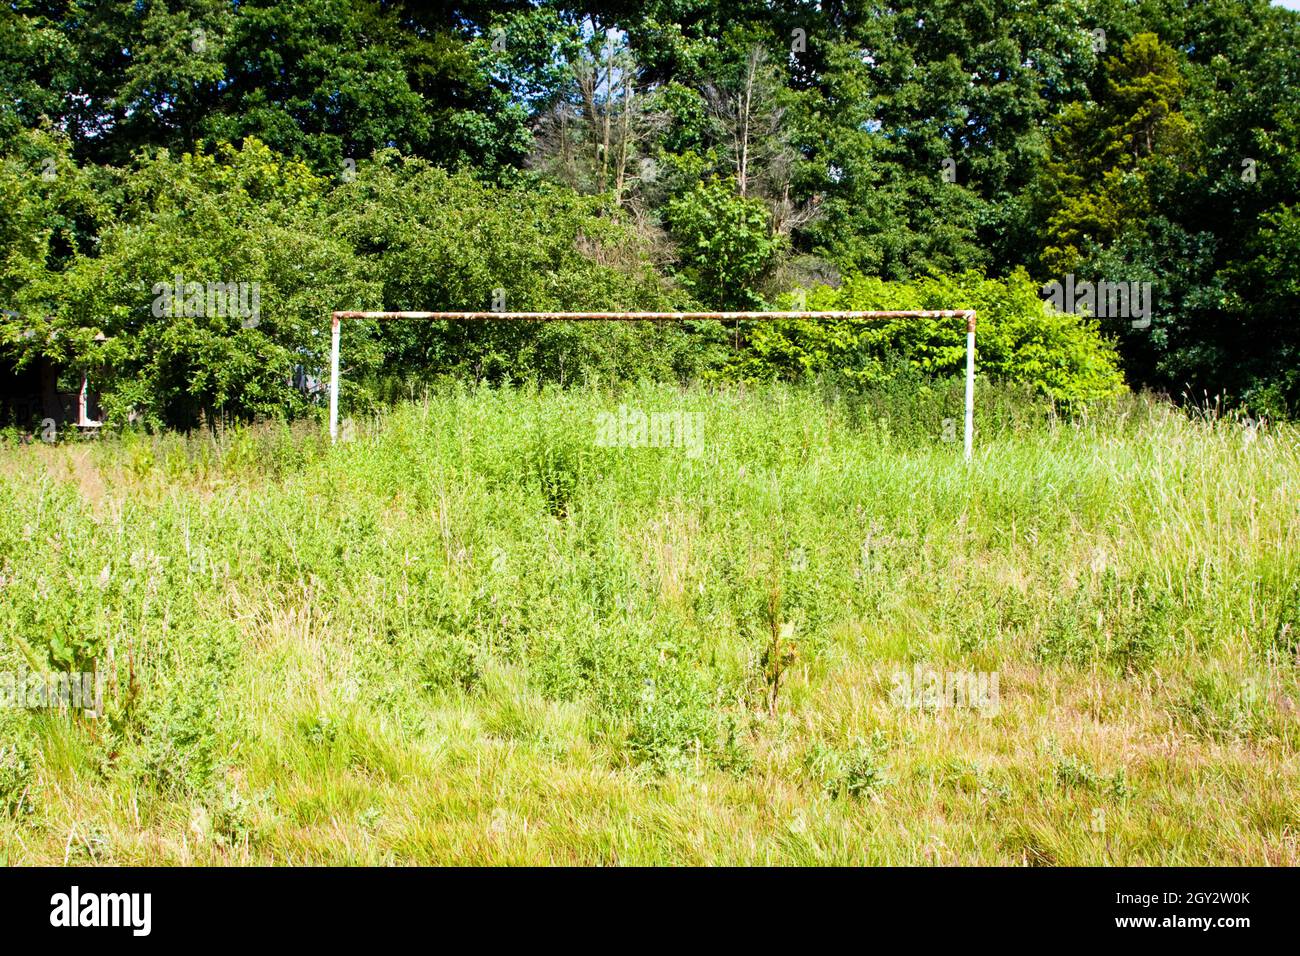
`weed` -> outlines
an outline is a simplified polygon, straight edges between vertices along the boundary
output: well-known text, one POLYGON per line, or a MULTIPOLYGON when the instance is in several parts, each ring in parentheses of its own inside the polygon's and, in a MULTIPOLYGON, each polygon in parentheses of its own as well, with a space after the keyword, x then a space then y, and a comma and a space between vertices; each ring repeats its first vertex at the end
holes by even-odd
POLYGON ((183 435, 107 434, 95 442, 0 447, 0 670, 98 667, 106 676, 104 720, 0 708, 0 860, 59 864, 67 853, 158 862, 902 862, 1219 864, 1300 863, 1284 832, 1300 782, 1295 694, 1298 542, 1293 487, 1300 470, 1300 430, 1281 422, 1243 456, 1240 436, 1138 397, 1061 417, 994 388, 983 392, 975 461, 935 434, 961 394, 945 385, 915 396, 774 386, 678 389, 646 384, 620 392, 441 387, 364 425, 362 438, 332 446, 320 433, 270 423, 183 435), (882 696, 890 661, 922 661, 938 672, 998 672, 1003 696, 997 721, 889 706, 882 696), (706 455, 599 448, 591 423, 617 406, 698 410, 708 418, 706 455), (507 807, 530 825, 527 840, 465 840, 482 807, 507 807), (1126 804, 1101 847, 1081 819, 1091 804, 1126 804), (816 839, 786 840, 789 818, 817 819, 816 839), (1212 803, 1216 819, 1187 810, 1212 803))
POLYGON ((856 739, 850 746, 842 749, 819 743, 814 744, 806 756, 805 762, 812 777, 819 782, 826 793, 836 798, 843 797, 859 798, 871 795, 890 783, 886 760, 888 745, 883 735, 877 733, 869 740, 856 739))

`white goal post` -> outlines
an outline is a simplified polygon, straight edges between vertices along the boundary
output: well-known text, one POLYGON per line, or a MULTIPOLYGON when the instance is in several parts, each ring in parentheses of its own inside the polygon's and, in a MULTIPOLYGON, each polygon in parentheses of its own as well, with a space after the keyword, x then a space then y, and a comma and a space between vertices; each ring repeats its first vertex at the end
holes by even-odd
POLYGON ((902 310, 898 311, 784 311, 762 312, 467 312, 430 311, 332 311, 329 401, 329 433, 332 441, 337 441, 341 332, 342 321, 347 319, 380 320, 412 319, 442 321, 647 321, 732 320, 755 321, 800 320, 874 320, 904 318, 965 318, 967 322, 965 384, 964 456, 969 462, 973 449, 976 310, 902 310))

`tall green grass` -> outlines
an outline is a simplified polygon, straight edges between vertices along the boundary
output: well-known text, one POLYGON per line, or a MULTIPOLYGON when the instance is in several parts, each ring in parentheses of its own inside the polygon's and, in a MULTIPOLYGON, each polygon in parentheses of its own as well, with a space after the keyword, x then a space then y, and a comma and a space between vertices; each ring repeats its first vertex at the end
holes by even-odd
POLYGON ((316 429, 269 426, 202 436, 129 436, 81 445, 0 450, 0 671, 34 658, 52 669, 103 668, 109 679, 104 720, 48 711, 0 710, 0 858, 12 862, 759 862, 1298 863, 1300 608, 1300 435, 1294 427, 1190 420, 1165 406, 1129 397, 1069 419, 1007 389, 982 389, 975 461, 962 461, 956 387, 888 396, 783 388, 705 390, 646 385, 618 391, 449 389, 346 428, 350 440, 332 448, 316 429), (890 700, 892 674, 922 668, 999 673, 1002 701, 998 715, 902 708, 890 700), (619 408, 701 415, 703 449, 600 447, 596 421, 619 408))

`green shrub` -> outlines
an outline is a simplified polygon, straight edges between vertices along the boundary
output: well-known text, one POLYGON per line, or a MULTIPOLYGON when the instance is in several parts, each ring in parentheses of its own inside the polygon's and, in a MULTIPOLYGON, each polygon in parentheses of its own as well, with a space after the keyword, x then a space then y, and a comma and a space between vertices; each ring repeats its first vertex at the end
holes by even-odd
POLYGON ((634 762, 645 763, 659 773, 686 771, 696 758, 713 759, 718 748, 718 720, 712 704, 707 680, 687 664, 674 663, 658 668, 645 682, 639 704, 633 713, 631 730, 627 743, 629 753, 634 762))
POLYGON ((274 793, 269 790, 258 792, 249 797, 241 794, 237 788, 220 781, 216 786, 210 800, 209 820, 212 835, 227 844, 234 847, 257 845, 263 837, 267 819, 274 817, 271 809, 274 793))
POLYGON ((1107 569, 1093 589, 1080 588, 1056 604, 1038 648, 1039 659, 1067 661, 1079 665, 1103 661, 1127 672, 1140 672, 1148 668, 1174 646, 1172 630, 1178 622, 1188 623, 1191 617, 1189 608, 1177 605, 1169 593, 1142 575, 1126 579, 1107 569))
POLYGON ((814 745, 805 758, 809 773, 831 797, 863 798, 886 786, 891 782, 887 769, 887 740, 878 732, 869 740, 856 739, 851 746, 842 749, 819 743, 814 745))
POLYGON ((678 244, 683 278, 687 286, 699 300, 712 307, 727 310, 755 309, 761 302, 756 287, 781 246, 781 240, 773 234, 766 205, 759 199, 739 196, 734 181, 712 180, 678 197, 667 204, 666 219, 678 244))
MULTIPOLYGON (((976 273, 894 282, 859 275, 847 277, 839 289, 821 285, 806 292, 807 310, 978 310, 977 369, 980 375, 998 381, 1020 384, 1054 400, 1066 403, 1100 398, 1120 392, 1124 386, 1114 345, 1102 336, 1095 321, 1051 310, 1039 297, 1038 289, 1025 272, 1019 270, 1006 279, 987 279, 976 273)), ((862 385, 878 386, 900 376, 899 360, 907 368, 937 379, 962 375, 965 363, 965 323, 955 318, 905 319, 856 323, 803 321, 754 323, 747 333, 748 348, 732 362, 734 371, 748 378, 797 377, 836 369, 862 385)))
POLYGON ((431 642, 417 663, 422 687, 430 691, 458 690, 464 693, 472 692, 482 682, 482 673, 477 652, 470 643, 462 638, 451 637, 431 642))
POLYGON ((138 747, 129 763, 139 780, 153 786, 157 792, 169 795, 201 792, 211 780, 219 762, 218 707, 209 694, 183 694, 168 697, 145 715, 138 747))

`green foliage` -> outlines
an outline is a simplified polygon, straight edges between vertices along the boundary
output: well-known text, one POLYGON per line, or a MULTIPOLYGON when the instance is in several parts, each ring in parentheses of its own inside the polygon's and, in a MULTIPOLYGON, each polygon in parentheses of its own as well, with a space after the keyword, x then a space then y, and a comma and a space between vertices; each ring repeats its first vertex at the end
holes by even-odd
MULTIPOLYGON (((303 396, 289 384, 295 365, 318 368, 328 341, 328 314, 338 303, 365 293, 351 251, 329 232, 321 205, 323 183, 300 164, 283 160, 253 139, 238 149, 224 147, 214 155, 158 156, 142 160, 129 181, 123 214, 105 229, 94 257, 81 257, 63 273, 32 285, 26 294, 32 315, 49 315, 46 321, 10 319, 11 328, 23 322, 36 325, 36 334, 13 345, 20 363, 38 354, 86 368, 102 390, 102 404, 111 422, 121 424, 133 415, 149 426, 172 425, 186 427, 223 418, 284 417, 305 411, 303 396), (208 283, 248 283, 237 298, 241 311, 207 293, 208 283), (183 299, 165 300, 177 279, 186 284, 183 299)), ((374 355, 354 346, 349 360, 365 365, 374 355)))
POLYGON ((271 807, 274 799, 274 791, 267 790, 254 794, 250 799, 237 789, 220 780, 215 788, 212 798, 212 806, 208 821, 213 835, 236 847, 259 843, 263 835, 264 821, 272 815, 271 807))
MULTIPOLYGON (((1300 17, 1265 0, 1214 0, 1182 5, 1065 0, 1050 12, 1013 0, 926 0, 849 15, 833 7, 701 3, 472 5, 455 10, 369 0, 52 4, 22 1, 0 18, 0 373, 17 373, 4 417, 43 380, 91 378, 111 422, 159 426, 315 416, 317 402, 287 384, 297 370, 319 378, 332 308, 490 308, 500 288, 506 308, 757 308, 817 276, 967 285, 970 271, 1015 286, 1021 268, 1040 281, 1064 276, 1151 282, 1156 300, 1149 328, 1116 330, 1115 352, 1130 383, 1182 395, 1212 394, 1270 418, 1296 414, 1298 337, 1290 316, 1300 158, 1300 97, 1292 80, 1300 17), (154 322, 151 289, 181 271, 192 281, 259 281, 265 322, 255 328, 190 316, 154 322)), ((442 374, 499 382, 687 379, 718 370, 724 338, 718 328, 349 326, 344 407, 355 414, 429 386, 442 374)), ((1111 390, 1110 363, 1060 319, 1042 316, 1042 343, 1018 332, 1013 378, 1066 401, 1111 390)), ((822 361, 815 354, 777 357, 781 375, 822 361)), ((763 359, 740 349, 744 375, 766 373, 763 359)), ((950 366, 937 344, 921 363, 950 366)))
POLYGON ((780 247, 780 241, 772 232, 767 209, 761 201, 737 195, 734 183, 714 179, 670 201, 666 210, 666 218, 679 245, 683 281, 696 297, 708 306, 719 310, 746 310, 759 306, 758 285, 780 247))
POLYGON ((492 73, 493 60, 467 29, 453 27, 441 12, 412 5, 343 0, 307 0, 289 5, 258 0, 233 4, 212 0, 170 5, 109 0, 95 4, 49 5, 24 3, 5 17, 0 46, 0 132, 7 123, 33 124, 43 115, 73 134, 76 155, 100 163, 123 165, 141 148, 163 147, 179 153, 194 150, 202 142, 253 137, 331 177, 342 174, 344 159, 359 160, 385 145, 455 163, 469 161, 495 165, 519 161, 527 148, 526 117, 492 73))
POLYGON ((1237 679, 1219 670, 1207 670, 1195 676, 1177 704, 1175 711, 1185 727, 1197 736, 1212 740, 1225 741, 1262 738, 1270 732, 1275 717, 1263 684, 1257 678, 1237 679))
POLYGON ((1139 673, 1153 667, 1170 649, 1175 629, 1193 630, 1195 622, 1189 620, 1175 621, 1169 598, 1149 580, 1123 581, 1112 569, 1101 573, 1099 587, 1066 594, 1054 609, 1037 651, 1043 660, 1066 661, 1080 666, 1105 662, 1124 672, 1139 673))
POLYGON ((1099 785, 1099 778, 1095 769, 1086 759, 1072 754, 1062 754, 1057 757, 1054 768, 1055 782, 1064 789, 1080 789, 1090 791, 1096 790, 1099 785))
POLYGON ((29 814, 34 811, 32 787, 35 776, 36 751, 29 726, 29 716, 14 708, 0 708, 0 815, 15 814, 29 814))
MULTIPOLYGON (((364 274, 388 308, 435 310, 646 310, 682 308, 686 298, 655 275, 641 240, 605 202, 547 183, 522 181, 510 186, 493 186, 467 173, 450 174, 428 164, 385 154, 360 167, 356 181, 339 189, 333 198, 332 230, 356 248, 364 274)), ((391 323, 378 330, 349 324, 349 343, 370 335, 383 345, 386 369, 400 373, 454 372, 476 378, 520 380, 533 374, 563 383, 591 374, 613 378, 674 369, 683 363, 680 330, 633 323, 577 328, 533 323, 425 323, 391 323)))
POLYGON ((127 760, 135 775, 163 793, 175 794, 203 792, 218 768, 220 741, 216 724, 218 702, 213 693, 197 693, 194 686, 172 685, 182 696, 159 702, 156 708, 149 709, 141 720, 138 744, 131 750, 127 760))
POLYGON ((1295 303, 1300 292, 1300 205, 1281 205, 1261 215, 1262 227, 1247 249, 1244 257, 1225 269, 1225 285, 1236 312, 1250 319, 1233 324, 1234 338, 1259 336, 1270 343, 1272 348, 1237 366, 1233 376, 1242 397, 1257 414, 1276 419, 1294 415, 1300 408, 1300 340, 1293 334, 1295 303))
POLYGON ((1106 87, 1099 103, 1070 103, 1060 117, 1052 144, 1052 158, 1044 168, 1042 189, 1045 214, 1042 261, 1049 274, 1063 275, 1076 269, 1088 244, 1107 245, 1124 233, 1141 228, 1141 220, 1152 213, 1152 189, 1148 182, 1165 168, 1185 164, 1192 134, 1190 122, 1178 109, 1188 86, 1180 71, 1178 52, 1151 33, 1142 33, 1125 42, 1120 55, 1105 60, 1106 87))
MULTIPOLYGON (((1050 311, 1025 273, 1019 272, 1004 280, 983 278, 977 274, 919 279, 911 282, 887 282, 873 277, 849 276, 838 289, 822 285, 805 293, 807 308, 814 310, 933 310, 972 308, 978 310, 977 367, 980 374, 996 380, 1025 385, 1042 395, 1066 403, 1090 400, 1116 394, 1122 387, 1115 349, 1086 318, 1050 311)), ((837 369, 861 384, 879 385, 899 376, 898 358, 914 371, 939 378, 961 374, 965 361, 965 324, 960 318, 879 320, 871 323, 825 322, 756 323, 747 333, 748 351, 735 361, 738 373, 751 377, 794 377, 837 369)))
POLYGON ((436 640, 427 650, 420 664, 424 685, 430 691, 458 690, 464 693, 472 692, 483 679, 476 650, 463 639, 453 637, 443 640, 436 640))
POLYGON ((684 662, 654 668, 645 680, 639 701, 632 713, 627 745, 631 760, 644 763, 656 773, 685 772, 703 757, 710 760, 715 756, 718 716, 712 708, 706 676, 684 662))
POLYGON ((808 771, 832 797, 866 798, 891 783, 887 768, 888 744, 883 735, 877 734, 868 741, 856 740, 849 748, 841 749, 821 744, 815 745, 806 756, 808 771))

